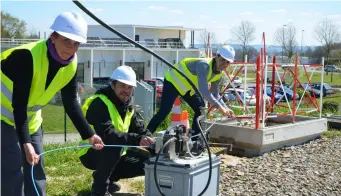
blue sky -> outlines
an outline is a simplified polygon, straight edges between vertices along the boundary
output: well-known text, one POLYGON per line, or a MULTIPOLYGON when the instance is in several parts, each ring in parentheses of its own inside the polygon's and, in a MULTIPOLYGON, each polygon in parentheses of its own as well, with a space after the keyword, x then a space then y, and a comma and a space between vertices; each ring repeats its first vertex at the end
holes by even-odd
MULTIPOLYGON (((230 29, 237 25, 243 20, 250 20, 256 27, 256 38, 251 44, 261 44, 261 33, 265 31, 267 44, 277 44, 274 38, 275 30, 292 21, 295 26, 297 41, 300 45, 303 31, 303 45, 320 45, 314 35, 314 28, 317 22, 325 18, 329 18, 341 27, 341 1, 250 1, 188 1, 141 1, 96 1, 81 1, 83 5, 93 11, 100 19, 109 24, 129 24, 166 26, 171 25, 200 28, 205 28, 215 33, 217 42, 231 41, 230 29)), ((81 13, 85 17, 89 24, 98 24, 93 20, 85 15, 75 4, 70 1, 17 1, 3 0, 1 3, 1 10, 8 12, 14 16, 25 20, 28 25, 28 31, 33 30, 50 33, 49 28, 56 16, 60 13, 66 11, 76 11, 81 13)), ((199 31, 196 34, 196 42, 199 42, 199 31)))

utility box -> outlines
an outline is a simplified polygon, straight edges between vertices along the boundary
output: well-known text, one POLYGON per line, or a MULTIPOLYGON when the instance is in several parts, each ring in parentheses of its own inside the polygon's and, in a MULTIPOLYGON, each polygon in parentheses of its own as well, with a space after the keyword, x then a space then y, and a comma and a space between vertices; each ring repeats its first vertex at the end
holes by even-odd
MULTIPOLYGON (((208 155, 199 158, 181 159, 177 159, 173 161, 166 160, 161 156, 158 162, 157 167, 157 181, 163 194, 167 196, 198 196, 202 192, 206 185, 208 181, 209 173, 209 159, 208 155)), ((145 196, 159 196, 161 195, 156 186, 154 177, 155 157, 154 157, 145 162, 145 196)), ((203 195, 206 196, 214 196, 219 195, 220 169, 220 158, 212 153, 212 171, 210 183, 207 189, 203 195)))

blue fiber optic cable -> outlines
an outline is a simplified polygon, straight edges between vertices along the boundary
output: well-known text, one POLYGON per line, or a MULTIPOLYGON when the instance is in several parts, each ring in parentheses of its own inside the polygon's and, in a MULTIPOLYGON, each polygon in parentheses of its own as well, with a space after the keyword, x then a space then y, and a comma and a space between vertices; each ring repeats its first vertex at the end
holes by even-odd
MULTIPOLYGON (((55 149, 43 152, 40 155, 39 153, 39 158, 42 155, 53 152, 62 150, 78 148, 91 147, 93 147, 93 145, 87 144, 89 145, 84 145, 72 146, 60 148, 55 149)), ((149 146, 140 146, 124 145, 104 145, 104 147, 125 147, 132 148, 147 147, 151 147, 149 146)), ((41 196, 40 195, 37 189, 34 178, 34 166, 33 164, 31 168, 31 172, 32 182, 34 187, 37 194, 37 196, 41 196)))

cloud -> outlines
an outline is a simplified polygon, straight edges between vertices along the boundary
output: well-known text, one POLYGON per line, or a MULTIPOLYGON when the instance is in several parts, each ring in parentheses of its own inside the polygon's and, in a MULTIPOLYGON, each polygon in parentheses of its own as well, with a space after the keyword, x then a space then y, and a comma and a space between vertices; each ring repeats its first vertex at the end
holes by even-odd
POLYGON ((337 19, 341 18, 341 15, 337 14, 333 14, 335 15, 328 15, 325 17, 332 19, 337 19))
POLYGON ((254 14, 251 12, 243 12, 239 14, 243 16, 249 16, 254 14))
POLYGON ((256 19, 251 19, 251 22, 260 23, 266 22, 264 20, 259 18, 254 18, 256 19))
POLYGON ((202 28, 204 29, 205 28, 209 30, 210 31, 214 31, 210 29, 214 29, 218 31, 219 30, 225 30, 230 28, 230 25, 229 25, 222 23, 218 22, 212 23, 213 22, 209 22, 205 24, 202 24, 202 28))
POLYGON ((311 10, 307 10, 309 11, 300 12, 300 15, 303 16, 318 17, 323 17, 323 13, 321 12, 315 12, 311 10))
POLYGON ((184 11, 179 9, 174 9, 170 10, 169 8, 164 6, 159 6, 151 5, 146 9, 156 11, 166 11, 172 14, 177 14, 181 15, 184 14, 184 11))
POLYGON ((104 9, 102 8, 89 8, 89 10, 93 13, 100 13, 104 11, 104 9))
POLYGON ((201 14, 199 17, 201 19, 207 19, 209 17, 206 15, 201 14))
POLYGON ((323 15, 323 13, 321 12, 312 12, 313 16, 318 17, 322 17, 323 15))
POLYGON ((167 7, 161 6, 150 5, 149 7, 148 5, 148 9, 158 11, 162 11, 167 10, 167 7))
POLYGON ((172 13, 177 14, 184 14, 184 11, 182 10, 176 9, 174 9, 169 11, 172 13))
POLYGON ((284 24, 276 23, 272 25, 274 26, 272 27, 276 28, 283 27, 283 25, 284 24))
POLYGON ((288 12, 284 9, 277 9, 275 10, 271 10, 271 12, 276 13, 283 13, 288 12))
POLYGON ((310 12, 301 12, 300 15, 302 16, 306 16, 312 13, 310 12))
POLYGON ((177 22, 173 22, 168 25, 169 26, 186 26, 184 22, 178 21, 177 22))

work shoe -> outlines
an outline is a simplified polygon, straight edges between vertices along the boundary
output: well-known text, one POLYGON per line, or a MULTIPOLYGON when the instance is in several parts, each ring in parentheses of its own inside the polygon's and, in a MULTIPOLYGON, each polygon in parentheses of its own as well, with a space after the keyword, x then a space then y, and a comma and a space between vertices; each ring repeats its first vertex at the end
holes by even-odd
POLYGON ((121 187, 121 185, 119 183, 115 182, 111 182, 108 186, 108 192, 111 193, 117 192, 120 191, 121 187))
POLYGON ((112 196, 112 194, 110 194, 107 190, 104 194, 100 194, 102 193, 92 191, 89 196, 112 196))

